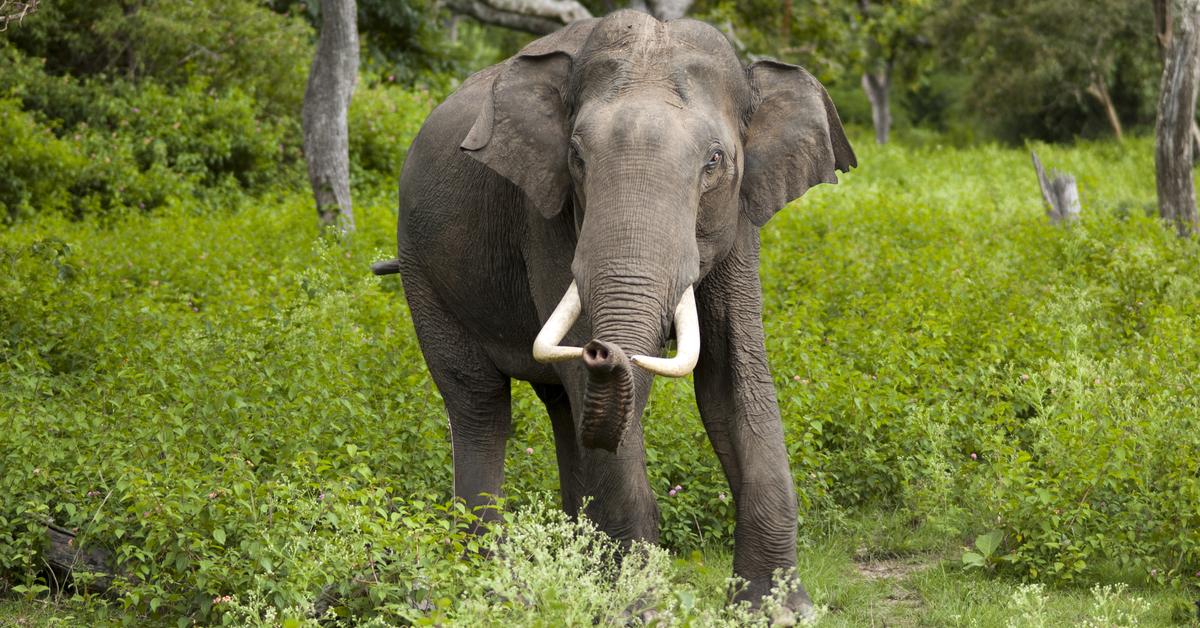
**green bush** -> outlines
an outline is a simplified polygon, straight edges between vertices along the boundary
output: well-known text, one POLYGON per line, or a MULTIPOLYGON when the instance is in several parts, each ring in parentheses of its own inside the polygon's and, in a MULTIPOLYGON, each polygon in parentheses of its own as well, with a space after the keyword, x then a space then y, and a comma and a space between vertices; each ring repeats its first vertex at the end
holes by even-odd
POLYGON ((5 33, 5 42, 26 55, 46 60, 46 69, 52 76, 95 77, 102 82, 118 78, 136 84, 147 80, 179 88, 198 78, 222 92, 236 90, 252 95, 271 115, 296 115, 302 101, 305 82, 313 51, 313 31, 302 18, 275 13, 258 1, 166 0, 133 3, 116 0, 67 0, 41 5, 37 20, 27 20, 5 33))
POLYGON ((9 98, 1 98, 0 103, 0 144, 6 148, 0 154, 0 179, 5 182, 0 188, 0 215, 9 220, 33 215, 36 207, 43 210, 62 210, 69 204, 70 196, 67 189, 72 180, 72 173, 83 167, 84 161, 69 144, 56 138, 46 127, 39 125, 33 117, 21 109, 18 102, 9 98))
MULTIPOLYGON (((42 137, 44 146, 30 145, 27 140, 7 142, 0 175, 19 182, 0 199, 7 221, 39 211, 65 211, 74 217, 131 209, 145 209, 184 199, 214 206, 235 206, 241 196, 261 193, 271 184, 299 182, 302 169, 299 116, 308 66, 312 57, 311 31, 300 18, 279 15, 254 2, 159 2, 133 5, 108 1, 92 3, 66 2, 43 7, 38 19, 15 26, 0 43, 0 98, 16 100, 19 106, 6 101, 5 110, 20 110, 24 130, 42 137)), ((14 122, 6 122, 5 134, 15 132, 14 122)))
POLYGON ((348 120, 351 162, 355 178, 367 178, 362 182, 392 187, 398 179, 409 146, 429 113, 440 99, 426 91, 401 88, 386 80, 382 82, 370 81, 360 82, 350 106, 348 120))
MULTIPOLYGON (((254 95, 237 88, 219 88, 200 75, 175 88, 153 81, 139 82, 48 75, 42 62, 26 57, 10 46, 0 45, 0 60, 13 70, 0 76, 0 93, 6 151, 0 158, 0 176, 14 182, 0 192, 0 206, 9 221, 41 211, 63 211, 75 217, 106 213, 120 208, 151 209, 177 200, 214 206, 236 206, 242 196, 260 194, 282 185, 297 188, 304 185, 299 106, 287 116, 274 116, 254 95)), ((357 91, 349 113, 352 173, 356 187, 393 187, 409 144, 440 95, 365 76, 357 91)))
MULTIPOLYGON (((252 99, 240 91, 218 92, 199 81, 174 92, 156 84, 100 86, 92 83, 74 87, 80 99, 83 118, 68 125, 66 119, 46 117, 36 109, 23 111, 12 97, 3 101, 8 151, 0 164, 0 175, 18 182, 1 200, 10 219, 37 211, 65 210, 75 217, 124 208, 153 208, 173 200, 225 202, 234 194, 263 192, 272 184, 296 179, 299 165, 298 130, 289 120, 276 121, 263 116, 252 99)), ((29 95, 25 85, 9 91, 15 98, 29 95)), ((69 85, 70 80, 47 79, 51 84, 69 85)))

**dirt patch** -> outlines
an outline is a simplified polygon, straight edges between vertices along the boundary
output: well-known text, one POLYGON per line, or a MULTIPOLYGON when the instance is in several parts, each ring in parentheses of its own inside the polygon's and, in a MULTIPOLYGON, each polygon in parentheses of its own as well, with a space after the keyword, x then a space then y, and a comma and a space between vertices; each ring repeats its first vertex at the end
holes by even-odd
POLYGON ((918 557, 912 558, 887 559, 879 560, 855 560, 855 570, 864 578, 870 580, 877 580, 886 579, 901 580, 912 574, 923 570, 931 566, 931 563, 918 557))
POLYGON ((868 581, 885 583, 890 586, 890 591, 881 601, 887 616, 883 621, 884 626, 897 628, 917 625, 917 621, 924 603, 919 593, 905 586, 904 581, 911 575, 922 571, 934 565, 936 561, 927 556, 916 556, 895 558, 875 559, 868 558, 865 552, 859 552, 854 561, 855 571, 863 578, 868 581))

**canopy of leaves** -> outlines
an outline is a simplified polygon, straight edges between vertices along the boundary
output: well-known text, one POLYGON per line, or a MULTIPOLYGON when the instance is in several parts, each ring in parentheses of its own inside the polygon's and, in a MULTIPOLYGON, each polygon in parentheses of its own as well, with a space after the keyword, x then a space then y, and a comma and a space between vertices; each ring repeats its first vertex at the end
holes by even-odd
POLYGON ((1127 0, 945 0, 934 26, 945 65, 969 76, 971 88, 965 95, 966 101, 985 115, 996 133, 1009 138, 1032 136, 1063 140, 1082 134, 1107 132, 1099 105, 1086 94, 1090 86, 1101 82, 1111 94, 1118 112, 1125 121, 1146 125, 1153 123, 1156 88, 1161 70, 1154 37, 1153 12, 1149 3, 1134 3, 1127 0))

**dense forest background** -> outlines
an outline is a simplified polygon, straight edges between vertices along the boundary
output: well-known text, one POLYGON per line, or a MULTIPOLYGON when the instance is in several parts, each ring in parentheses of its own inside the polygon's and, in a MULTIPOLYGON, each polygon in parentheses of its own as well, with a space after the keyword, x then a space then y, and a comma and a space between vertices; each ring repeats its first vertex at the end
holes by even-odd
MULTIPOLYGON (((76 214, 119 207, 154 207, 183 192, 209 196, 233 190, 262 191, 274 180, 295 174, 302 160, 299 115, 319 21, 318 3, 289 0, 160 0, 49 1, 0 36, 0 106, 4 112, 3 141, 9 148, 0 160, 0 201, 9 220, 34 211, 29 198, 40 196, 40 208, 67 207, 76 214)), ((698 0, 688 14, 721 27, 747 59, 769 56, 808 67, 828 86, 845 122, 870 128, 873 116, 865 78, 886 89, 894 133, 915 137, 931 133, 948 143, 1048 141, 1100 138, 1152 129, 1161 68, 1151 3, 1117 0, 1054 2, 1047 0, 728 1, 698 0)), ((427 108, 411 101, 415 97, 437 101, 468 74, 510 55, 534 36, 461 17, 434 0, 362 0, 357 4, 362 60, 356 119, 372 133, 351 133, 355 173, 394 177, 404 146, 386 141, 399 128, 393 116, 423 115, 427 108)), ((596 15, 621 6, 610 0, 583 3, 596 15)))

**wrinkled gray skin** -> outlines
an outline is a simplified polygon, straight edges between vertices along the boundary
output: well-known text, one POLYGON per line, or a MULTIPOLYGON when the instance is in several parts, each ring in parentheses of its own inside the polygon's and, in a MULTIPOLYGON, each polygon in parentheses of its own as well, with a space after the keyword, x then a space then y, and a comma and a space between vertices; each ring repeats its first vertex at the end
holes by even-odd
MULTIPOLYGON (((630 363, 628 355, 661 355, 672 331, 673 310, 687 286, 695 286, 702 350, 694 378, 700 415, 736 500, 734 572, 751 583, 739 596, 755 603, 770 590, 772 571, 795 565, 796 499, 762 333, 758 229, 791 199, 857 164, 833 105, 822 86, 803 69, 771 61, 743 67, 725 37, 705 23, 686 19, 664 23, 643 13, 625 11, 572 25, 528 45, 519 55, 473 76, 431 114, 411 148, 400 180, 399 267, 421 347, 451 418, 455 494, 477 507, 501 492, 506 437, 510 432, 510 379, 527 380, 545 404, 553 424, 564 508, 574 515, 588 496, 587 516, 616 539, 657 541, 659 513, 645 471, 641 418, 653 376, 630 363), (584 358, 547 366, 532 359, 531 343, 573 279, 579 287, 583 313, 562 344, 588 347, 584 358)), ((802 588, 789 603, 802 613, 810 607, 802 588)))

